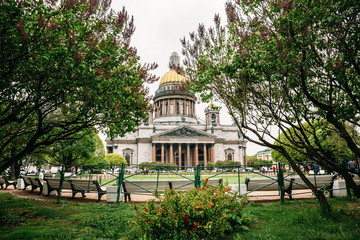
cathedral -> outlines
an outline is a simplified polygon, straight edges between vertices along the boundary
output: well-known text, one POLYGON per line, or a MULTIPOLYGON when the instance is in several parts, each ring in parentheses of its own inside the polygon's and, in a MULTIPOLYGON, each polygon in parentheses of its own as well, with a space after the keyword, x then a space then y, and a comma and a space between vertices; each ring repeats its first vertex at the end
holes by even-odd
MULTIPOLYGON (((207 163, 214 163, 218 161, 230 160, 240 162, 244 166, 246 163, 246 142, 238 131, 237 126, 220 124, 220 112, 212 102, 205 110, 205 121, 200 121, 196 112, 196 103, 197 99, 194 93, 188 90, 184 87, 188 80, 185 76, 179 74, 173 68, 162 77, 158 88, 153 99, 153 108, 149 115, 148 120, 137 127, 135 132, 126 134, 124 137, 119 137, 112 140, 106 138, 106 145, 107 153, 118 153, 124 156, 129 164, 139 164, 143 162, 154 162, 175 164, 180 167, 191 167, 199 165, 206 167, 207 163)), ((178 54, 174 52, 170 57, 171 65, 175 65, 180 63, 180 58, 178 54)))

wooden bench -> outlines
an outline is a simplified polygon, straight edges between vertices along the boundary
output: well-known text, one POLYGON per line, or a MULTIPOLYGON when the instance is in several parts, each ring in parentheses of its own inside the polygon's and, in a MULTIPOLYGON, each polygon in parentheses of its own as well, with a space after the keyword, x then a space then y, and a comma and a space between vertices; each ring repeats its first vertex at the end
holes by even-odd
POLYGON ((39 196, 42 193, 43 189, 43 185, 40 180, 40 179, 36 177, 24 176, 19 176, 23 179, 24 183, 24 187, 23 190, 24 190, 29 186, 33 187, 32 188, 30 192, 32 192, 36 189, 39 188, 39 196))
MULTIPOLYGON (((335 175, 314 175, 317 177, 311 176, 307 176, 307 178, 313 185, 317 187, 317 189, 324 190, 329 190, 330 196, 331 197, 333 197, 333 183, 335 179, 336 181, 337 176, 335 175)), ((297 189, 309 189, 309 188, 299 176, 296 176, 291 178, 292 184, 293 182, 292 189, 296 190, 297 189)))
POLYGON ((4 188, 3 185, 5 184, 5 189, 9 188, 7 187, 11 185, 15 188, 13 189, 16 189, 17 182, 15 181, 8 181, 6 176, 0 176, 0 181, 1 189, 3 189, 4 188))
MULTIPOLYGON (((262 177, 264 178, 246 178, 245 181, 247 191, 278 191, 279 189, 277 179, 262 177)), ((284 179, 284 190, 288 195, 290 200, 292 200, 292 190, 303 189, 309 189, 299 176, 294 176, 292 177, 288 177, 284 179)), ((323 190, 325 189, 330 190, 330 197, 332 197, 333 182, 337 177, 333 175, 316 175, 316 185, 318 189, 323 190)), ((315 178, 311 176, 307 177, 311 183, 315 185, 315 178)))
MULTIPOLYGON (((186 179, 158 180, 160 181, 154 180, 137 180, 129 181, 125 179, 123 183, 123 188, 125 199, 125 203, 127 200, 131 201, 131 194, 140 194, 145 195, 147 194, 152 195, 156 187, 160 195, 164 193, 166 189, 175 189, 183 191, 186 191, 194 186, 194 181, 186 179)), ((209 179, 207 184, 212 186, 216 186, 222 182, 222 179, 209 179)))
POLYGON ((96 191, 98 194, 98 198, 97 202, 100 202, 101 197, 105 194, 106 194, 106 190, 102 189, 100 186, 100 185, 97 180, 76 179, 75 179, 69 179, 67 180, 71 182, 72 191, 73 195, 73 199, 77 193, 81 193, 85 198, 85 192, 87 193, 96 191))
POLYGON ((152 194, 156 187, 157 187, 158 193, 163 194, 165 190, 170 188, 169 185, 169 181, 167 180, 158 180, 160 181, 154 180, 135 180, 129 181, 125 179, 124 180, 123 185, 123 189, 125 198, 125 202, 130 201, 131 201, 131 194, 152 194))
MULTIPOLYGON (((76 193, 81 193, 82 197, 86 197, 84 193, 92 192, 96 191, 98 194, 98 203, 104 194, 106 194, 106 191, 102 189, 101 188, 97 180, 75 179, 64 179, 62 189, 67 189, 72 191, 72 199, 75 198, 76 193)), ((59 191, 60 183, 60 178, 45 178, 46 184, 47 182, 48 192, 47 196, 49 196, 51 192, 56 191, 59 196, 60 190, 59 191)))

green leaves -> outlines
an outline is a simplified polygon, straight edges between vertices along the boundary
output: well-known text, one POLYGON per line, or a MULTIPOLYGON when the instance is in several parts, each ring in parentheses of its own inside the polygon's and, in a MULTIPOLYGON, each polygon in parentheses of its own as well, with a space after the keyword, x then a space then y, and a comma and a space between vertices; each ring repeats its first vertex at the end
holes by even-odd
POLYGON ((192 188, 186 192, 182 192, 175 190, 166 190, 163 197, 159 197, 160 204, 155 204, 154 200, 149 201, 141 208, 134 206, 134 218, 130 220, 137 237, 147 236, 151 239, 203 239, 207 238, 212 239, 218 239, 236 231, 243 229, 243 226, 249 225, 249 219, 243 216, 243 210, 245 205, 246 199, 237 199, 236 194, 228 194, 229 189, 222 185, 215 188, 211 186, 207 186, 205 180, 201 189, 192 188))
POLYGON ((130 43, 134 28, 133 21, 124 10, 118 13, 108 11, 109 1, 54 1, 30 1, 25 4, 13 0, 0 3, 0 48, 1 52, 0 69, 0 110, 0 132, 4 137, 0 142, 0 165, 11 162, 13 158, 19 159, 40 146, 47 146, 82 129, 96 127, 107 132, 110 137, 132 131, 146 117, 149 104, 144 83, 155 80, 148 75, 148 70, 155 68, 155 65, 142 66, 138 62, 139 58, 130 43), (17 145, 12 155, 8 154, 15 142, 22 142, 24 145, 17 145), (54 119, 54 115, 60 115, 62 119, 54 119))

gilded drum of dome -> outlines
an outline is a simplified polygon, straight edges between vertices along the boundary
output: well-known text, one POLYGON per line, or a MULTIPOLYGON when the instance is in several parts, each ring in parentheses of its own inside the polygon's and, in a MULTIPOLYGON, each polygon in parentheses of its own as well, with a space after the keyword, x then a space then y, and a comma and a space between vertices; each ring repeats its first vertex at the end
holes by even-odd
POLYGON ((161 79, 160 81, 160 85, 165 83, 172 82, 188 82, 188 78, 179 74, 174 70, 171 70, 165 74, 161 79))

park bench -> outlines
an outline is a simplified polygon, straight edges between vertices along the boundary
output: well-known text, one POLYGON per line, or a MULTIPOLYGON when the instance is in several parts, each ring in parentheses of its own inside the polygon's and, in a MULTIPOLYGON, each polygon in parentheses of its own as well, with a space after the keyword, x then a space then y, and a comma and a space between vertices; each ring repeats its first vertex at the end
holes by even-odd
POLYGON ((127 202, 127 200, 131 201, 131 194, 152 195, 154 189, 157 187, 158 193, 163 194, 165 190, 170 188, 169 185, 169 181, 167 180, 158 180, 160 181, 154 180, 135 180, 129 181, 125 179, 124 180, 123 185, 123 189, 125 198, 125 202, 127 202))
MULTIPOLYGON (((246 178, 245 181, 247 191, 278 191, 279 187, 278 188, 278 183, 276 179, 269 178, 263 177, 265 178, 246 178)), ((337 177, 333 175, 316 175, 316 179, 312 176, 307 176, 310 182, 315 185, 318 189, 322 190, 327 189, 325 190, 330 190, 330 197, 332 197, 333 182, 337 177)), ((284 190, 288 195, 290 200, 292 200, 292 190, 304 189, 308 189, 307 185, 303 181, 299 176, 293 176, 284 179, 284 190)))
POLYGON ((97 180, 76 179, 74 179, 69 180, 69 179, 67 180, 71 182, 71 184, 73 197, 71 198, 74 198, 77 193, 81 193, 85 198, 85 192, 87 193, 96 191, 98 194, 98 201, 99 203, 101 198, 105 193, 106 195, 106 190, 103 190, 97 180))
POLYGON ((6 176, 0 176, 0 181, 1 189, 3 189, 3 185, 5 184, 5 188, 6 190, 8 186, 12 185, 14 188, 15 190, 16 188, 17 182, 15 181, 8 181, 6 176))
POLYGON ((39 196, 42 193, 43 189, 43 185, 40 180, 40 179, 36 177, 24 176, 19 176, 23 179, 24 183, 24 187, 23 190, 24 190, 29 186, 33 187, 32 188, 30 192, 32 192, 36 189, 39 188, 40 192, 39 191, 39 196))
MULTIPOLYGON (((86 193, 92 192, 96 191, 98 194, 98 203, 104 194, 106 194, 106 190, 101 189, 101 188, 97 180, 75 179, 64 179, 62 189, 67 189, 72 191, 72 199, 75 198, 76 193, 81 193, 82 197, 86 197, 85 194, 86 193)), ((47 196, 49 196, 51 192, 56 191, 59 196, 60 188, 59 190, 60 184, 60 178, 45 178, 46 184, 47 182, 48 191, 47 196)))
MULTIPOLYGON (((127 200, 131 201, 131 194, 152 195, 152 194, 156 187, 159 194, 163 194, 166 189, 175 189, 183 191, 186 191, 194 186, 194 181, 186 179, 158 180, 160 181, 154 180, 137 180, 129 181, 125 179, 123 183, 123 188, 125 199, 125 203, 127 200)), ((222 179, 208 179, 208 185, 215 186, 222 182, 222 179)))

